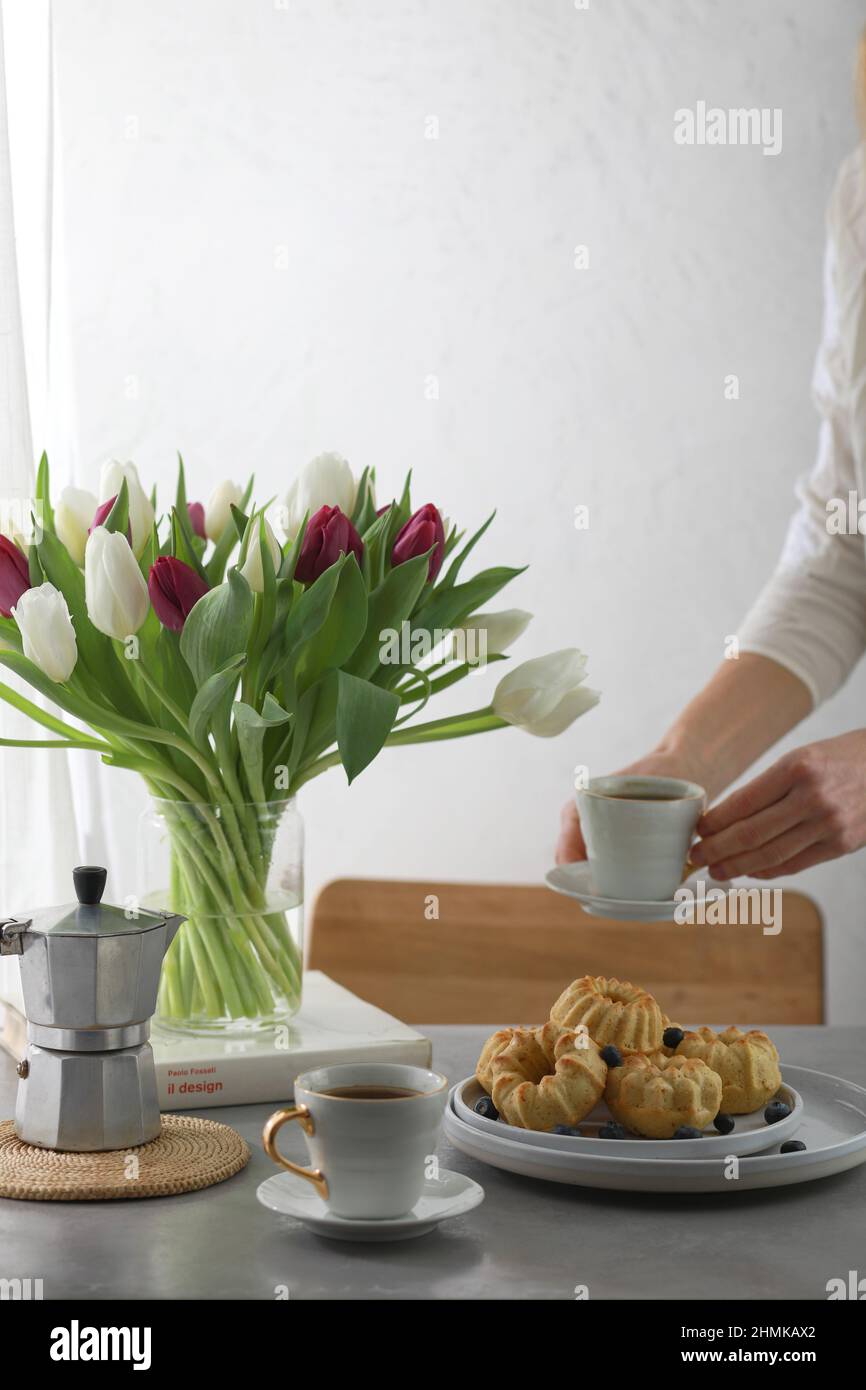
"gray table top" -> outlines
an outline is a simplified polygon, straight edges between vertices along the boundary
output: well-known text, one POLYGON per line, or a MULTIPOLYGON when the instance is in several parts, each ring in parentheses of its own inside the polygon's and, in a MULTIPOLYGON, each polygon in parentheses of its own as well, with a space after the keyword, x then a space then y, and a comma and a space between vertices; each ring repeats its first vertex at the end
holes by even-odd
MULTIPOLYGON (((827 1279, 866 1269, 866 1166, 814 1183, 765 1191, 687 1197, 610 1193, 536 1181, 503 1172, 468 1158, 443 1140, 439 1150, 442 1166, 466 1172, 486 1188, 486 1201, 474 1211, 417 1240, 384 1245, 345 1244, 320 1239, 296 1223, 268 1212, 254 1199, 257 1185, 276 1171, 260 1147, 261 1124, 275 1106, 253 1105, 192 1112, 227 1122, 243 1133, 254 1154, 246 1170, 221 1186, 184 1196, 123 1202, 70 1204, 0 1201, 0 1277, 42 1277, 45 1299, 273 1299, 278 1286, 288 1286, 290 1299, 572 1299, 576 1284, 587 1284, 590 1298, 751 1299, 824 1299, 827 1279)), ((783 1060, 866 1083, 866 1027, 773 1027, 783 1060)), ((455 1080, 470 1073, 489 1028, 436 1026, 425 1030, 434 1042, 434 1065, 455 1080)), ((0 1118, 14 1111, 14 1066, 0 1052, 0 1118)), ((302 1136, 286 1139, 286 1153, 304 1162, 302 1136)))

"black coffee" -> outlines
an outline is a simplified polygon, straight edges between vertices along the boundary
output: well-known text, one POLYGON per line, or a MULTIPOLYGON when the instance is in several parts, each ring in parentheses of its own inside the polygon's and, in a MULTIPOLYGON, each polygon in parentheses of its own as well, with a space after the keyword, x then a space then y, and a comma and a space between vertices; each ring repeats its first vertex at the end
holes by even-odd
POLYGON ((342 1086, 322 1091, 321 1095, 358 1100, 386 1100, 407 1098, 423 1094, 417 1090, 383 1085, 370 1085, 359 1084, 342 1086))

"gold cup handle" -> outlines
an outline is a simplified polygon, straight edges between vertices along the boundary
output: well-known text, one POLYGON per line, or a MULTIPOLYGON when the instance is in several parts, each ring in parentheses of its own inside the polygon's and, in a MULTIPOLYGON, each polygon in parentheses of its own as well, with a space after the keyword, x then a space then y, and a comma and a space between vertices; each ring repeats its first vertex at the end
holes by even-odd
POLYGON ((311 1182, 323 1200, 327 1200, 329 1195, 327 1179, 321 1170, 305 1168, 290 1161, 279 1152, 276 1143, 276 1135, 283 1125, 294 1120, 299 1121, 306 1135, 311 1136, 314 1132, 314 1122, 308 1107, 302 1106, 277 1111, 268 1118, 263 1130, 263 1144, 265 1151, 272 1161, 283 1167, 288 1171, 311 1182))

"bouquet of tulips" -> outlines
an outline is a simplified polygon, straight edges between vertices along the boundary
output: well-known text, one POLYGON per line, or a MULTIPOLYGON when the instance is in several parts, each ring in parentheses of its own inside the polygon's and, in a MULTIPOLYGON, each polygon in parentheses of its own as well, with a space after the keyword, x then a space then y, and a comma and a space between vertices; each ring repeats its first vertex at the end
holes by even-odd
POLYGON ((272 1013, 275 999, 298 1005, 301 967, 297 943, 267 894, 270 860, 281 811, 302 785, 339 762, 351 783, 385 746, 426 743, 517 725, 543 737, 559 733, 598 699, 585 685, 585 657, 571 649, 519 665, 500 681, 489 706, 420 723, 417 716, 432 697, 503 654, 531 617, 517 610, 486 614, 484 606, 521 570, 499 566, 462 578, 463 567, 492 517, 467 539, 432 503, 413 509, 408 478, 399 498, 377 507, 372 471, 357 478, 340 455, 324 455, 307 464, 278 506, 252 504, 253 484, 220 483, 206 505, 188 499, 181 459, 174 502, 162 517, 132 463, 109 462, 102 470, 99 496, 67 487, 52 505, 47 459, 38 468, 35 510, 40 522, 27 546, 20 536, 0 535, 0 662, 60 710, 57 715, 2 682, 0 696, 39 724, 44 735, 21 746, 91 749, 108 764, 136 770, 166 811, 172 846, 172 908, 188 915, 165 964, 159 1011, 172 1018, 253 1018, 272 1013))

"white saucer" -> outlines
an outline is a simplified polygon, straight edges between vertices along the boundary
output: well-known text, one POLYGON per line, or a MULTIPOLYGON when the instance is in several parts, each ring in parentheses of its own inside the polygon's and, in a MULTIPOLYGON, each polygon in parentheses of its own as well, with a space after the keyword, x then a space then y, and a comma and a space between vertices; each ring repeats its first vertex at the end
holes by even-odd
POLYGON ((474 1075, 452 1088, 451 1101, 455 1113, 460 1119, 481 1132, 519 1144, 561 1151, 572 1155, 653 1158, 682 1161, 688 1158, 709 1158, 728 1155, 746 1155, 779 1145, 794 1136, 804 1118, 803 1100, 797 1091, 784 1081, 774 1098, 785 1102, 792 1109, 789 1116, 769 1126, 764 1117, 765 1106, 750 1114, 734 1116, 735 1129, 727 1135, 720 1134, 710 1124, 698 1139, 654 1140, 627 1133, 624 1139, 606 1139, 599 1137, 599 1129, 614 1118, 602 1102, 577 1126, 582 1132, 581 1136, 562 1136, 549 1132, 527 1130, 511 1126, 501 1120, 488 1120, 474 1111, 474 1103, 486 1094, 474 1075))
POLYGON ((440 1168, 438 1180, 426 1179, 422 1196, 411 1212, 402 1217, 386 1219, 349 1219, 333 1214, 307 1181, 287 1172, 277 1174, 261 1183, 257 1190, 257 1198, 264 1206, 280 1215, 294 1217, 319 1236, 341 1240, 376 1242, 410 1239, 433 1230, 440 1222, 470 1211, 484 1200, 484 1190, 478 1183, 458 1172, 440 1168))
MULTIPOLYGON (((589 863, 584 861, 555 866, 545 874, 545 882, 555 891, 578 901, 590 915, 616 920, 629 920, 651 922, 672 920, 678 904, 674 899, 661 901, 623 900, 604 897, 595 892, 589 863)), ((730 883, 713 880, 705 873, 704 878, 711 886, 726 889, 730 883)), ((694 887, 698 874, 689 877, 682 886, 694 887)))

